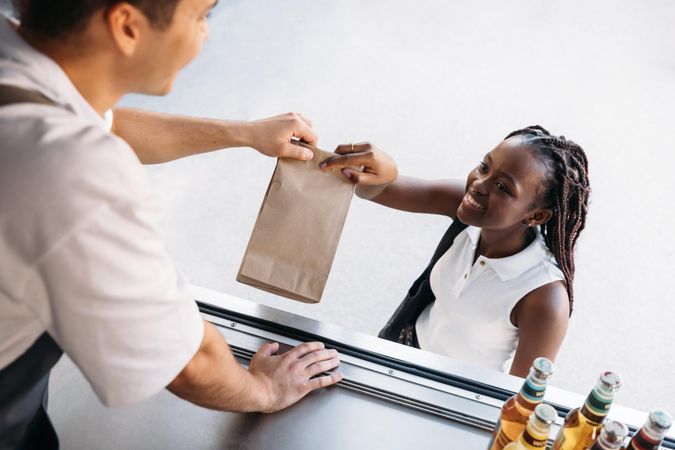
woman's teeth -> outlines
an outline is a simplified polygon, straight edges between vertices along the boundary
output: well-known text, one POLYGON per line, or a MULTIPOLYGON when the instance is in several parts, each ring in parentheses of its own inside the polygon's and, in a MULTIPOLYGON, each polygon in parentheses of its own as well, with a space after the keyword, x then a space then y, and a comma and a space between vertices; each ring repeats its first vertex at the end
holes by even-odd
POLYGON ((480 204, 469 194, 467 194, 466 197, 467 203, 468 203, 472 206, 479 209, 484 210, 485 208, 480 204))

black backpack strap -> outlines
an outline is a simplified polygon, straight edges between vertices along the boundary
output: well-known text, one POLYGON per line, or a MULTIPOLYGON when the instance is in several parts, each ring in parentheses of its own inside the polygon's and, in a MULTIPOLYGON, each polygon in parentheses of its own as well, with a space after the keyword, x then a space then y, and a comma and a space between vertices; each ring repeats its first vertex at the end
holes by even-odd
POLYGON ((431 271, 440 258, 450 249, 457 235, 458 235, 468 226, 457 219, 452 222, 452 223, 441 239, 428 265, 421 275, 415 281, 409 290, 406 296, 388 321, 384 328, 379 332, 378 337, 397 342, 401 332, 407 325, 414 324, 419 316, 426 307, 436 299, 431 289, 429 279, 431 271))
POLYGON ((20 103, 30 103, 56 106, 55 103, 43 95, 37 92, 11 85, 4 85, 0 84, 0 107, 20 103))
POLYGON ((450 248, 454 242, 455 239, 464 229, 468 228, 466 224, 462 223, 459 219, 455 219, 443 236, 436 249, 426 270, 430 273, 433 268, 438 261, 450 248))

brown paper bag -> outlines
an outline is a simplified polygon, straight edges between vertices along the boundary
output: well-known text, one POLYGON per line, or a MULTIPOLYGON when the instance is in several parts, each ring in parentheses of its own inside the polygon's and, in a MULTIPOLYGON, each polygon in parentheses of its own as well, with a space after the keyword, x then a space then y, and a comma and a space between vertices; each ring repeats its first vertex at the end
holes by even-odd
POLYGON ((354 190, 354 184, 340 174, 339 169, 326 173, 321 172, 318 166, 321 161, 334 154, 300 143, 314 152, 314 159, 307 161, 279 159, 266 193, 237 277, 238 281, 281 296, 308 303, 316 303, 320 301, 332 264, 354 190))

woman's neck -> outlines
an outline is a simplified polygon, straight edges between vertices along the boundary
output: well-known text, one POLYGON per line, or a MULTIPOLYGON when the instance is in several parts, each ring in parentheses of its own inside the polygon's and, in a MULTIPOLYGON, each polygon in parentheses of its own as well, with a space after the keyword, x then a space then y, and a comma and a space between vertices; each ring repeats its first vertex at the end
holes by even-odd
POLYGON ((536 236, 536 232, 533 228, 527 227, 518 226, 503 230, 492 230, 482 229, 481 232, 474 259, 481 255, 487 258, 502 258, 514 255, 529 246, 536 236))

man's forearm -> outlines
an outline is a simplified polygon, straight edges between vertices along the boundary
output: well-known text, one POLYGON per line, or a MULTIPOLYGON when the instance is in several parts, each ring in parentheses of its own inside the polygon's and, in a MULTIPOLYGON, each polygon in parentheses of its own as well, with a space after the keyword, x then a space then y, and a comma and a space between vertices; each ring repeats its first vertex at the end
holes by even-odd
POLYGON ((227 343, 213 325, 205 323, 203 342, 198 353, 178 377, 167 388, 176 395, 191 402, 207 408, 228 411, 247 412, 264 410, 268 405, 267 393, 256 384, 253 376, 236 361, 227 343))
POLYGON ((113 133, 124 139, 132 148, 143 164, 162 163, 187 156, 223 148, 244 146, 248 145, 247 131, 249 126, 248 122, 207 119, 173 115, 127 108, 116 108, 113 115, 113 133))

